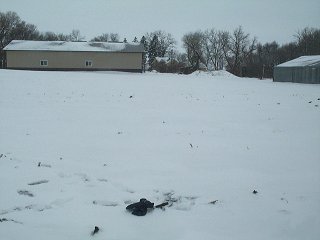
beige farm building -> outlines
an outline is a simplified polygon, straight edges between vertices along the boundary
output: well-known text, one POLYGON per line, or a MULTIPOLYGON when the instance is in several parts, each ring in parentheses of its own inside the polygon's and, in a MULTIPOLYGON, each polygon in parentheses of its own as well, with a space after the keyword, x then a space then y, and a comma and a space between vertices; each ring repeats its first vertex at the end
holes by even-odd
POLYGON ((138 43, 126 43, 104 42, 79 42, 57 41, 38 41, 12 40, 4 49, 6 52, 7 69, 49 70, 86 71, 101 71, 117 71, 142 72, 143 68, 143 62, 144 46, 138 43))

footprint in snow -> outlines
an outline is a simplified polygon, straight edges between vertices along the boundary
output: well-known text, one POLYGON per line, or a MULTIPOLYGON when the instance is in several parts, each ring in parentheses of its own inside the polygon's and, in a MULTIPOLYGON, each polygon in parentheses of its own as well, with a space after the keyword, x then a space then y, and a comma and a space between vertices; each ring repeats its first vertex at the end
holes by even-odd
POLYGON ((108 182, 108 180, 103 178, 98 178, 97 180, 101 182, 108 182))
POLYGON ((134 203, 136 201, 130 200, 126 200, 125 199, 124 204, 128 205, 134 203))
POLYGON ((43 211, 47 209, 51 209, 52 207, 49 205, 38 205, 32 204, 30 205, 14 207, 9 209, 4 210, 0 210, 0 215, 2 215, 9 214, 9 213, 21 211, 28 210, 43 211))
POLYGON ((106 206, 110 207, 110 206, 114 207, 119 205, 117 202, 104 200, 94 200, 93 203, 95 205, 106 206))
POLYGON ((298 196, 297 198, 299 201, 303 201, 303 202, 307 200, 307 198, 305 196, 301 195, 302 196, 298 196))
POLYGON ((135 191, 119 183, 111 182, 112 185, 117 188, 123 191, 130 193, 135 193, 135 191))
POLYGON ((67 174, 62 172, 61 172, 57 175, 61 178, 70 178, 73 177, 69 174, 67 174))
POLYGON ((192 206, 196 205, 194 201, 189 201, 183 198, 180 198, 177 203, 176 202, 174 207, 176 210, 187 211, 191 210, 192 206))
POLYGON ((51 209, 56 206, 57 207, 61 206, 73 200, 73 198, 69 198, 67 199, 57 199, 48 204, 34 204, 23 206, 18 206, 8 209, 4 210, 0 210, 0 215, 3 215, 8 214, 14 212, 28 210, 32 210, 41 212, 46 210, 51 209))
POLYGON ((41 212, 45 210, 51 209, 53 207, 49 205, 36 205, 31 209, 41 212))
POLYGON ((291 212, 285 209, 282 209, 278 211, 279 213, 287 215, 291 214, 291 212))
POLYGON ((63 199, 57 199, 53 201, 48 205, 52 206, 62 206, 67 203, 72 201, 74 199, 72 198, 67 198, 63 199))
POLYGON ((192 206, 196 205, 195 204, 195 200, 199 197, 193 196, 175 196, 175 192, 174 191, 170 191, 170 192, 163 193, 164 201, 167 202, 168 202, 168 207, 172 207, 177 210, 179 210, 186 211, 191 210, 192 206))
POLYGON ((126 188, 125 191, 132 194, 136 192, 130 189, 126 188))
POLYGON ((89 182, 90 180, 90 178, 84 173, 76 173, 75 175, 79 176, 84 182, 89 182))
POLYGON ((14 219, 1 218, 0 221, 0 223, 5 222, 12 222, 20 224, 24 224, 22 222, 14 220, 14 219))

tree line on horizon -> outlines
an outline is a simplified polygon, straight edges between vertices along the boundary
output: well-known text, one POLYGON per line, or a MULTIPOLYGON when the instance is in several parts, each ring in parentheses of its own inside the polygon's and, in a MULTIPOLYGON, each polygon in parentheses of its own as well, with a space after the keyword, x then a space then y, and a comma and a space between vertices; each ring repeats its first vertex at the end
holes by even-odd
MULTIPOLYGON (((203 31, 200 30, 187 33, 183 36, 182 41, 185 53, 182 53, 176 50, 177 42, 170 33, 160 30, 148 33, 142 36, 140 40, 136 37, 131 41, 143 44, 146 53, 143 60, 148 70, 155 70, 159 72, 184 73, 190 73, 199 69, 216 70, 225 69, 235 75, 249 77, 269 78, 273 77, 273 67, 279 64, 303 55, 320 55, 320 29, 307 27, 299 31, 294 36, 296 40, 280 46, 276 41, 263 44, 258 42, 256 37, 252 37, 239 26, 232 32, 222 30, 210 29, 203 31)), ((14 12, 11 11, 7 12, 0 12, 0 59, 3 63, 5 59, 5 54, 3 48, 13 40, 65 41, 82 41, 86 38, 80 34, 80 30, 74 30, 69 34, 49 32, 38 32, 36 25, 25 22, 14 12)), ((90 41, 103 42, 120 42, 120 37, 118 33, 104 33, 91 39, 90 41)), ((126 37, 122 42, 127 42, 126 37)))

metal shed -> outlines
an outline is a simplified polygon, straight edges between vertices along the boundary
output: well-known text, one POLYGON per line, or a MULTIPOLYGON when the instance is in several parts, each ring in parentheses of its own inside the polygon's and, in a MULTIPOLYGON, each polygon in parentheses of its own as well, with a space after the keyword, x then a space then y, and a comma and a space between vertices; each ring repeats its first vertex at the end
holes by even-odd
POLYGON ((274 68, 274 82, 286 82, 305 83, 320 84, 320 55, 314 55, 310 56, 303 56, 281 64, 274 68))
POLYGON ((78 71, 105 71, 109 70, 116 71, 143 72, 143 60, 144 48, 142 44, 138 43, 114 42, 79 42, 57 41, 38 41, 14 40, 3 49, 6 51, 7 69, 14 69, 41 70, 55 70, 78 71))

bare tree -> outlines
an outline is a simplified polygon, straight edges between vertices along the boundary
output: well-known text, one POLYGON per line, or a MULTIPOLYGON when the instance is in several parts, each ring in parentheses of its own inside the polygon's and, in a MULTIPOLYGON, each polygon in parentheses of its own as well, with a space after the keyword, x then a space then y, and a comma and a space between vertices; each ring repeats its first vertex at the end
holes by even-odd
POLYGON ((113 42, 119 42, 120 40, 119 34, 117 33, 110 33, 110 41, 113 42))
POLYGON ((36 38, 39 36, 39 32, 37 30, 35 25, 26 23, 25 21, 21 21, 20 17, 14 12, 9 11, 9 12, 4 13, 0 12, 0 67, 4 67, 6 64, 5 54, 4 53, 3 48, 13 40, 15 39, 18 40, 31 40, 36 38))
POLYGON ((157 39, 157 43, 155 47, 154 45, 155 56, 158 57, 164 57, 165 55, 169 55, 170 51, 175 49, 176 40, 175 42, 175 40, 170 33, 165 33, 167 32, 159 30, 157 31, 156 31, 149 33, 146 34, 146 40, 151 46, 151 42, 157 39))
POLYGON ((17 14, 17 13, 9 11, 9 12, 4 13, 0 12, 0 52, 12 39, 13 41, 12 30, 16 28, 19 23, 21 22, 20 18, 17 14))
POLYGON ((241 26, 238 27, 238 28, 234 30, 233 34, 230 36, 228 44, 225 45, 224 50, 225 59, 226 59, 228 66, 230 72, 238 76, 242 75, 241 74, 241 65, 245 63, 250 55, 251 54, 252 54, 256 47, 256 38, 252 39, 251 41, 250 36, 250 35, 244 32, 241 26))
POLYGON ((46 32, 44 33, 40 33, 38 37, 37 36, 36 40, 45 41, 70 41, 70 35, 66 35, 62 33, 59 33, 57 34, 53 32, 46 32))
POLYGON ((228 32, 222 31, 218 31, 214 29, 210 29, 212 30, 207 30, 204 34, 204 40, 205 56, 206 66, 210 69, 215 70, 219 70, 223 69, 224 65, 224 53, 223 49, 224 49, 229 40, 229 36, 228 32))
POLYGON ((92 40, 91 38, 91 41, 98 42, 119 42, 120 36, 119 38, 119 34, 115 33, 103 33, 103 34, 93 38, 92 40))
POLYGON ((170 53, 174 49, 176 42, 170 33, 165 33, 167 32, 161 31, 160 30, 153 33, 156 35, 157 35, 159 43, 159 52, 160 56, 165 56, 165 55, 170 53))
POLYGON ((163 57, 168 56, 168 58, 170 54, 175 48, 176 41, 175 40, 170 33, 167 33, 163 31, 159 30, 149 33, 148 33, 144 36, 142 38, 140 42, 143 44, 148 57, 149 70, 153 70, 153 64, 156 57, 163 57))
POLYGON ((32 24, 29 24, 24 21, 22 21, 19 23, 11 30, 10 35, 10 39, 21 40, 33 40, 38 38, 39 37, 39 33, 36 26, 32 24))
POLYGON ((306 28, 303 29, 297 32, 295 36, 301 55, 319 55, 320 53, 320 29, 306 27, 306 28))
POLYGON ((57 33, 59 34, 56 34, 58 42, 59 41, 69 41, 70 40, 70 36, 66 35, 62 33, 57 33))
POLYGON ((45 41, 56 41, 58 40, 58 36, 53 32, 44 32, 46 33, 41 33, 38 38, 38 40, 45 41))
POLYGON ((200 31, 196 31, 198 32, 192 32, 184 35, 182 39, 184 47, 185 47, 187 54, 187 58, 189 63, 193 69, 194 70, 198 70, 201 62, 203 63, 205 62, 204 57, 204 34, 200 31))
POLYGON ((301 56, 301 53, 300 53, 298 44, 294 42, 290 42, 292 43, 285 44, 280 47, 277 52, 278 52, 279 62, 282 63, 291 60, 300 56, 301 56))
POLYGON ((149 69, 152 70, 153 70, 153 64, 155 61, 156 57, 162 57, 159 51, 159 42, 158 37, 157 35, 153 35, 153 38, 149 41, 148 48, 148 59, 149 69))
POLYGON ((73 30, 72 31, 70 35, 70 41, 82 41, 86 38, 80 34, 80 30, 75 29, 73 30))
POLYGON ((92 40, 91 38, 91 41, 96 42, 108 42, 110 39, 110 37, 108 33, 105 33, 101 35, 93 38, 92 40))

